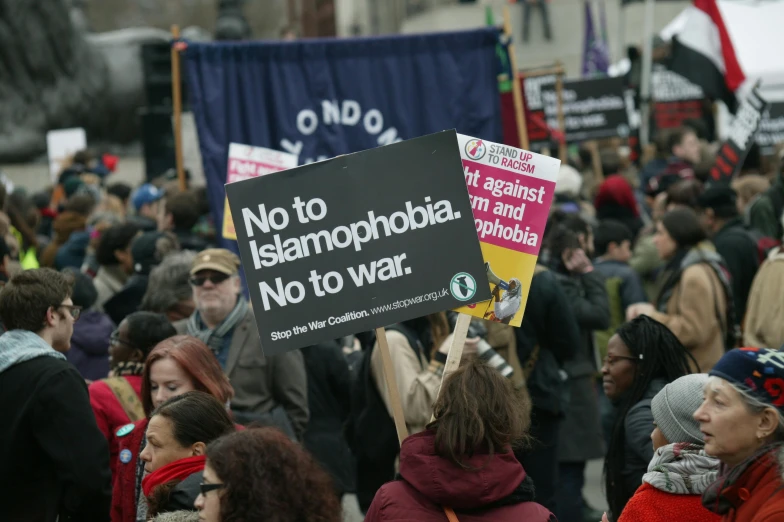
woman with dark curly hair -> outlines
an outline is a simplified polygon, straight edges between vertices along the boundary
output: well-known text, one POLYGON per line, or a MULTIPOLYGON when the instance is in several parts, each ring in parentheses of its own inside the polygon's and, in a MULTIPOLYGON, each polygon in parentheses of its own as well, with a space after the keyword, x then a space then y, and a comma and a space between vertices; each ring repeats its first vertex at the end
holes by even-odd
POLYGON ((308 453, 278 430, 273 428, 259 428, 235 433, 221 438, 209 445, 207 449, 207 460, 204 470, 204 479, 200 486, 201 492, 194 505, 200 512, 200 520, 207 522, 300 522, 340 522, 342 518, 340 504, 330 477, 319 467, 308 453))
POLYGON ((534 502, 534 484, 514 455, 511 447, 527 440, 529 420, 521 403, 525 400, 515 390, 510 380, 478 358, 472 358, 446 378, 434 407, 434 420, 425 431, 409 436, 402 444, 400 455, 400 479, 386 484, 379 489, 365 518, 366 522, 413 520, 428 522, 443 522, 447 516, 455 516, 461 522, 498 521, 555 522, 555 517, 544 507, 534 502), (449 507, 454 511, 444 516, 449 507))

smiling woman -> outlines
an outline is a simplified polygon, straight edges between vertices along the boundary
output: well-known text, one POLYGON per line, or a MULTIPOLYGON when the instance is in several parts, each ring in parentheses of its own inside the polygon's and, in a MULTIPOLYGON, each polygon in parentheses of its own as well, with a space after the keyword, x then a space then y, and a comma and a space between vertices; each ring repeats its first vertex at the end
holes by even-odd
POLYGON ((653 423, 651 404, 653 398, 665 385, 691 372, 690 364, 697 365, 686 349, 666 326, 646 316, 642 316, 621 326, 609 341, 607 356, 602 367, 603 387, 606 395, 616 406, 617 415, 610 445, 605 462, 605 484, 608 503, 615 520, 619 517, 625 506, 639 486, 653 456, 650 439, 653 423))
POLYGON ((720 459, 726 466, 725 473, 703 494, 703 504, 712 511, 737 522, 772 520, 784 520, 784 353, 769 349, 741 348, 726 353, 710 373, 710 378, 704 389, 704 402, 694 414, 704 438, 706 453, 720 459))

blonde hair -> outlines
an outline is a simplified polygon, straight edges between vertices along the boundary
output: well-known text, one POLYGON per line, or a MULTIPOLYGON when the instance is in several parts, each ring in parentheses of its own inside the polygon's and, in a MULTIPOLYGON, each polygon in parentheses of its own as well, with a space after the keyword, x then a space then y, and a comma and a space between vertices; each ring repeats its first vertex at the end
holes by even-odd
POLYGON ((765 176, 754 174, 753 174, 740 177, 733 181, 731 185, 740 199, 744 202, 749 202, 756 196, 766 191, 770 187, 770 182, 765 176))

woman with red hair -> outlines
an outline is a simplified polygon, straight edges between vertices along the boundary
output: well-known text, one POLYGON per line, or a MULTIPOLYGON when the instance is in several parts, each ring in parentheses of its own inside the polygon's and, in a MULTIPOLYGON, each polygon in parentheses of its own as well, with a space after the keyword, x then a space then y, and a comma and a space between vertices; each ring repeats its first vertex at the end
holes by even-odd
POLYGON ((227 406, 234 394, 232 387, 210 349, 201 341, 191 336, 181 335, 167 339, 156 346, 146 359, 142 380, 142 403, 146 418, 126 425, 116 431, 112 444, 117 444, 119 458, 114 479, 111 518, 112 522, 137 522, 137 513, 146 515, 147 503, 141 491, 144 474, 144 462, 139 457, 146 444, 145 434, 151 413, 169 399, 191 391, 201 391, 211 395, 227 406))

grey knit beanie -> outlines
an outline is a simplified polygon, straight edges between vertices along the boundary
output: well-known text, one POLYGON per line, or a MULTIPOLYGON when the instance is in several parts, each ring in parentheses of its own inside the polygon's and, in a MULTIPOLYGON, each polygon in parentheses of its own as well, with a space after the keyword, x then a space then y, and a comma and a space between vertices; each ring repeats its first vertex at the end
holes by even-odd
POLYGON ((699 428, 699 423, 692 417, 703 401, 703 387, 708 378, 708 374, 691 374, 679 378, 665 386, 652 400, 651 407, 655 423, 669 443, 693 443, 703 445, 704 441, 699 428))

